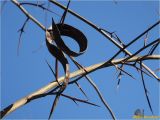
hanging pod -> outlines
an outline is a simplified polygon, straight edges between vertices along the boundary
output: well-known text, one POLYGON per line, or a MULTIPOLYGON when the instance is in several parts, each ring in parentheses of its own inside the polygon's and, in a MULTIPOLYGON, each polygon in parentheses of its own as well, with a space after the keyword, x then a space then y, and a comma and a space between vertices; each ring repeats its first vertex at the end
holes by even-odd
POLYGON ((69 80, 69 65, 68 61, 65 56, 65 54, 71 57, 76 57, 82 54, 86 51, 87 47, 87 39, 83 33, 81 31, 74 27, 67 24, 60 24, 62 23, 55 24, 54 20, 52 18, 52 25, 46 32, 46 44, 49 51, 62 65, 65 73, 65 80, 63 84, 66 86, 68 84, 69 80), (62 36, 66 36, 71 38, 76 42, 78 43, 79 47, 79 52, 76 52, 72 50, 66 45, 61 37, 62 36))

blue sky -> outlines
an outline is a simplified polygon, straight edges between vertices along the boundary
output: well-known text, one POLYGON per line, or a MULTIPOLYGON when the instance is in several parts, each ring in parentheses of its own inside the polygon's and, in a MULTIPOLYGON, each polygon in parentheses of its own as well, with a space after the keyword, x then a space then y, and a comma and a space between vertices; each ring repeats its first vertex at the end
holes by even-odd
MULTIPOLYGON (((46 58, 53 67, 54 65, 54 59, 48 51, 45 45, 45 33, 36 25, 30 20, 26 27, 25 32, 22 37, 22 43, 20 49, 20 55, 17 57, 17 47, 19 34, 17 31, 19 30, 26 18, 18 8, 10 2, 8 2, 3 10, 1 21, 1 109, 21 98, 37 90, 52 81, 54 77, 45 62, 46 58), (33 52, 42 45, 41 49, 33 53, 33 52)), ((127 1, 116 4, 112 1, 83 1, 75 2, 75 0, 70 3, 70 8, 95 24, 109 31, 116 31, 117 34, 122 40, 126 44, 137 36, 159 19, 158 10, 158 1, 151 2, 147 1, 137 1, 131 2, 127 1)), ((145 115, 151 115, 143 90, 141 78, 137 71, 126 66, 125 69, 137 79, 135 80, 127 76, 123 76, 121 82, 120 87, 117 91, 116 86, 117 82, 116 75, 116 71, 114 67, 102 69, 90 74, 91 77, 97 85, 114 112, 117 118, 122 119, 131 119, 136 109, 144 109, 145 115)), ((82 31, 86 36, 88 40, 88 48, 86 53, 76 58, 79 63, 86 66, 105 61, 114 55, 119 49, 116 47, 108 40, 92 28, 68 13, 65 22, 68 24, 72 25, 82 31)), ((84 119, 102 119, 111 118, 108 112, 101 102, 94 90, 84 78, 78 82, 86 92, 90 101, 102 106, 100 108, 80 103, 78 106, 68 99, 61 97, 57 107, 54 113, 54 118, 59 119, 75 118, 84 119)), ((35 100, 15 111, 6 117, 6 119, 44 119, 48 118, 49 113, 54 97, 55 96, 49 96, 44 98, 35 100)), ((153 110, 155 115, 160 115, 159 92, 159 84, 155 79, 145 76, 146 85, 149 91, 149 96, 153 110)), ((47 16, 47 24, 45 21, 45 12, 36 8, 26 6, 27 10, 41 22, 48 27, 51 23, 52 16, 58 24, 60 19, 57 15, 48 13, 47 16)), ((84 97, 75 85, 71 85, 65 90, 65 94, 78 97, 83 99, 84 97)), ((143 41, 144 37, 127 49, 133 53, 140 48, 143 47, 143 41)), ((159 37, 158 28, 157 27, 149 33, 148 43, 159 37)), ((65 43, 74 50, 78 50, 76 43, 72 40, 66 39, 65 43)), ((158 68, 158 61, 144 61, 154 70, 158 68)), ((50 3, 50 9, 62 16, 63 11, 50 3)), ((71 72, 77 69, 71 62, 71 72)), ((60 66, 60 77, 64 74, 60 66)), ((117 58, 121 58, 124 54, 120 54, 117 58)), ((66 2, 60 1, 60 3, 66 5, 66 2)), ((158 54, 158 50, 154 53, 158 54)))

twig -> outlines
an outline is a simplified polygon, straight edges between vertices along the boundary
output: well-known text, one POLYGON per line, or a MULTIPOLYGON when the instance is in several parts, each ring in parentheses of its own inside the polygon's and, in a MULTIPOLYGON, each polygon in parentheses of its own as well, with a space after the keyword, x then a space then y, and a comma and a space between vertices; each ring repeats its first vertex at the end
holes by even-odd
POLYGON ((35 23, 43 30, 45 31, 46 29, 44 26, 31 15, 23 8, 17 0, 11 0, 13 4, 14 3, 26 16, 27 17, 35 23))
POLYGON ((150 77, 153 77, 151 75, 146 72, 142 69, 141 69, 134 64, 126 63, 124 64, 132 67, 135 68, 138 72, 141 71, 145 74, 150 77))
MULTIPOLYGON (((145 46, 140 49, 136 52, 130 56, 124 59, 124 63, 125 61, 126 60, 127 60, 135 56, 141 52, 145 49, 153 45, 154 44, 159 44, 160 42, 160 38, 157 39, 145 46)), ((160 80, 159 77, 158 80, 160 80)), ((144 55, 144 57, 145 57, 145 56, 144 55)), ((141 64, 142 64, 142 63, 141 62, 141 64)))
POLYGON ((157 43, 153 44, 153 45, 148 53, 148 55, 152 55, 157 47, 158 47, 159 43, 157 43))
POLYGON ((21 2, 20 5, 25 5, 34 6, 42 9, 55 14, 55 15, 60 16, 60 15, 55 12, 52 11, 47 8, 44 7, 44 4, 40 4, 36 3, 38 4, 26 2, 21 2))

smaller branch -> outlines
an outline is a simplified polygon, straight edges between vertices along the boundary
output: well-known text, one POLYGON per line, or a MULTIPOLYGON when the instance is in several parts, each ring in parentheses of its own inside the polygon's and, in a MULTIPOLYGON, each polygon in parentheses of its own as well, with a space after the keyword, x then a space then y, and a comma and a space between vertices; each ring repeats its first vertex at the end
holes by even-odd
MULTIPOLYGON (((154 44, 159 44, 160 42, 160 38, 159 38, 154 41, 143 47, 133 54, 127 58, 123 60, 125 61, 122 62, 124 62, 129 59, 135 56, 141 52, 145 49, 153 45, 154 44)), ((143 57, 145 57, 144 55, 143 57)), ((137 61, 139 61, 138 59, 137 61)))
POLYGON ((44 4, 40 4, 36 3, 38 4, 26 2, 21 2, 20 5, 25 5, 34 6, 39 8, 43 10, 45 10, 54 14, 60 17, 60 15, 55 12, 52 11, 47 8, 44 7, 44 4))
POLYGON ((11 0, 13 4, 14 3, 26 16, 27 17, 33 21, 35 23, 43 30, 45 31, 46 29, 42 24, 31 15, 23 8, 17 0, 11 0))
POLYGON ((152 55, 157 47, 158 47, 159 43, 157 43, 153 45, 148 53, 148 55, 152 55))
POLYGON ((143 70, 142 70, 134 64, 126 63, 124 64, 132 67, 135 68, 138 72, 141 71, 145 74, 150 77, 152 77, 152 76, 143 70))

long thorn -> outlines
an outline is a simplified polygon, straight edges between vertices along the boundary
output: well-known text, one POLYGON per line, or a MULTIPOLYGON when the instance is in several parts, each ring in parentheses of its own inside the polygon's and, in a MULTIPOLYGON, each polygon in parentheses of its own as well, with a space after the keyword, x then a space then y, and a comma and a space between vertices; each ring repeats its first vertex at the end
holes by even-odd
MULTIPOLYGON (((145 85, 143 73, 141 70, 141 77, 142 81, 145 94, 147 101, 147 102, 152 113, 153 116, 153 112, 152 108, 149 98, 147 91, 148 93, 146 86, 145 85)), ((140 68, 142 69, 142 61, 140 64, 140 68)))
POLYGON ((69 6, 70 4, 70 0, 69 0, 67 6, 67 7, 64 12, 61 18, 60 23, 63 24, 68 11, 69 6))
POLYGON ((55 98, 51 109, 50 112, 48 120, 50 120, 51 116, 54 111, 60 97, 60 94, 58 92, 55 98))
POLYGON ((80 90, 87 99, 88 99, 88 98, 86 94, 78 83, 79 82, 75 82, 75 83, 80 90))
POLYGON ((27 17, 27 18, 22 26, 22 28, 18 30, 20 33, 19 39, 18 42, 17 51, 17 55, 19 55, 19 51, 21 42, 22 35, 24 31, 24 29, 26 25, 29 20, 29 17, 27 17))
POLYGON ((75 101, 81 102, 84 103, 95 106, 100 107, 100 106, 93 103, 89 102, 86 100, 84 100, 73 97, 63 94, 61 94, 61 96, 71 99, 75 101))

